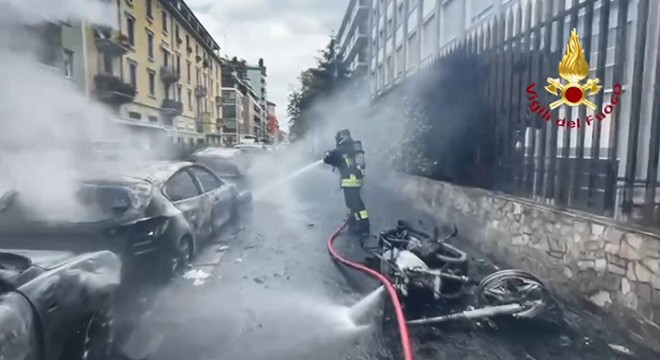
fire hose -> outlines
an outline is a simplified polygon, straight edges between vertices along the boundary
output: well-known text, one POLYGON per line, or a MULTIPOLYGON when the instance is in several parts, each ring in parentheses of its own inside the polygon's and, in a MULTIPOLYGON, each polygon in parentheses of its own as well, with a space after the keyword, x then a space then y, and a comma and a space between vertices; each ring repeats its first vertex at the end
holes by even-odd
POLYGON ((401 344, 403 351, 403 360, 414 360, 414 355, 405 317, 403 311, 402 305, 399 300, 397 292, 391 282, 384 276, 378 272, 371 269, 361 264, 353 262, 338 254, 334 248, 334 242, 341 232, 349 224, 346 220, 342 225, 335 230, 329 237, 327 245, 328 251, 332 258, 346 266, 362 272, 380 281, 385 287, 392 301, 398 326, 401 344))

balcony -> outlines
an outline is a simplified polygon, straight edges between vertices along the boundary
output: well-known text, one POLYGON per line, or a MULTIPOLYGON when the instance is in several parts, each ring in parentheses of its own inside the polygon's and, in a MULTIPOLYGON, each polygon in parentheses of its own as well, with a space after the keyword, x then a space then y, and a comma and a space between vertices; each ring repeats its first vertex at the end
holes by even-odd
POLYGON ((178 82, 180 79, 180 75, 173 66, 161 66, 160 71, 160 78, 162 82, 166 85, 167 85, 178 82))
POLYGON ((207 96, 207 88, 204 86, 199 85, 195 87, 195 96, 198 98, 202 98, 207 96))
POLYGON ((136 89, 131 85, 123 82, 118 76, 107 74, 99 74, 94 77, 94 79, 96 94, 100 101, 113 105, 120 105, 132 102, 136 94, 136 89))
POLYGON ((164 99, 161 105, 161 112, 164 114, 172 116, 177 116, 182 114, 183 112, 183 103, 172 99, 164 99))
POLYGON ((94 26, 94 33, 95 45, 99 52, 110 54, 116 56, 120 56, 126 54, 132 47, 127 36, 115 31, 111 27, 101 26, 94 26))

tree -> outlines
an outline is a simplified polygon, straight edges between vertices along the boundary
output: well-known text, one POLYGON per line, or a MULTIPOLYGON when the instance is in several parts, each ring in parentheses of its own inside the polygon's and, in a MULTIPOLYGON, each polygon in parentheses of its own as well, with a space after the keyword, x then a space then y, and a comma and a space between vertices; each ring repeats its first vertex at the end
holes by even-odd
POLYGON ((308 114, 315 104, 324 98, 336 93, 348 82, 348 77, 345 65, 337 58, 335 38, 331 38, 329 42, 321 52, 321 56, 317 59, 318 63, 316 67, 302 71, 299 77, 299 89, 293 91, 289 96, 289 102, 287 108, 289 118, 290 132, 296 138, 301 139, 313 126, 317 118, 308 114))

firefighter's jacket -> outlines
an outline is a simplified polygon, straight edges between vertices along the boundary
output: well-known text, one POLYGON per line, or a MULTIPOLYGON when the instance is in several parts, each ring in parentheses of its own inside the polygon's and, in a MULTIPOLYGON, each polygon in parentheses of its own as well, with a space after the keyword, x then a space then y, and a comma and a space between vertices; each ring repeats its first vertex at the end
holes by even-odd
POLYGON ((323 160, 327 164, 339 169, 340 175, 340 188, 353 188, 362 186, 365 173, 364 172, 364 165, 358 165, 356 162, 356 153, 353 139, 337 145, 335 149, 327 152, 323 160))

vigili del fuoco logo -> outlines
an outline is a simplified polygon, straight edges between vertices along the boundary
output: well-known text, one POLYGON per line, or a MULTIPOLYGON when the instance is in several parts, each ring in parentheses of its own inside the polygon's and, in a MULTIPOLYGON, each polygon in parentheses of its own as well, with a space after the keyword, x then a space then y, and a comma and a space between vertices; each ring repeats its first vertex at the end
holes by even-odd
POLYGON ((598 113, 596 104, 586 98, 598 94, 602 89, 599 78, 587 79, 586 83, 581 82, 589 76, 589 65, 586 61, 577 31, 573 29, 564 55, 558 66, 559 77, 565 81, 555 78, 548 78, 545 90, 556 97, 561 97, 544 108, 537 100, 539 96, 534 89, 537 84, 533 83, 526 88, 528 96, 530 110, 538 115, 547 122, 552 120, 552 110, 564 105, 569 107, 586 106, 594 110, 594 114, 586 116, 584 120, 578 118, 574 120, 565 118, 558 119, 554 121, 557 126, 572 128, 579 128, 583 126, 590 126, 594 120, 601 122, 611 114, 618 103, 622 90, 620 83, 614 85, 610 102, 598 113))

